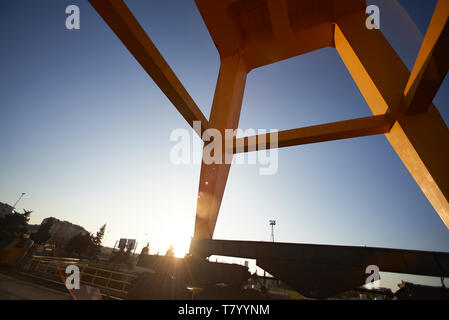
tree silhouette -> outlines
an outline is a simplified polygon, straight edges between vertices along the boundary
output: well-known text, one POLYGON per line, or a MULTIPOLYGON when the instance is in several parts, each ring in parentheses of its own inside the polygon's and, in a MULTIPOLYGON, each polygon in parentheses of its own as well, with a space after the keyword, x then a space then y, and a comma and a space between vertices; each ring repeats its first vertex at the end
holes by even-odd
POLYGON ((92 238, 92 242, 97 246, 101 246, 102 242, 102 241, 104 237, 106 226, 106 224, 104 224, 99 230, 96 234, 95 237, 92 238))
POLYGON ((49 232, 53 222, 46 220, 39 228, 36 232, 31 235, 31 239, 37 244, 43 244, 51 238, 50 232, 49 232))
POLYGON ((149 242, 147 242, 146 246, 142 248, 141 253, 143 255, 148 255, 149 253, 149 242))
POLYGON ((78 256, 84 256, 91 257, 95 255, 95 246, 93 243, 91 234, 84 233, 79 233, 70 239, 67 243, 65 247, 66 253, 70 255, 75 254, 78 256))
POLYGON ((173 246, 172 243, 166 252, 165 256, 172 257, 175 255, 175 251, 173 246))
POLYGON ((0 218, 0 241, 5 243, 9 243, 17 237, 26 233, 27 231, 27 227, 30 215, 33 211, 25 210, 24 208, 24 213, 19 213, 15 211, 0 218))

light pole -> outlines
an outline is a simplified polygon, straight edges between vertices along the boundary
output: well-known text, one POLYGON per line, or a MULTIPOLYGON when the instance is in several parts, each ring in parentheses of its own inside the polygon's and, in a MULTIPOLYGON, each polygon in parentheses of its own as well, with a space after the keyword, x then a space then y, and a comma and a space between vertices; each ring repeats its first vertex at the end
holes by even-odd
POLYGON ((276 220, 269 220, 269 224, 271 227, 271 239, 273 243, 274 241, 274 227, 276 224, 276 220))
POLYGON ((21 194, 18 199, 13 206, 13 210, 12 208, 13 212, 14 210, 15 209, 17 204, 18 204, 21 199, 26 193, 21 193, 21 194))

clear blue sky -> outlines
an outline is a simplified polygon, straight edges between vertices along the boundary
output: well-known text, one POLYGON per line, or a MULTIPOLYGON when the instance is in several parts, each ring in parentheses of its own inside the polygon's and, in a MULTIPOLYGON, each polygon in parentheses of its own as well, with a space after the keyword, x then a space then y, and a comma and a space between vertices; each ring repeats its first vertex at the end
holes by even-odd
MULTIPOLYGON (((73 0, 20 1, 3 0, 0 15, 0 116, 2 124, 0 128, 0 201, 12 204, 21 192, 27 193, 18 207, 34 210, 30 223, 40 223, 42 219, 52 216, 79 224, 94 233, 104 222, 108 224, 106 244, 112 246, 119 237, 136 238, 141 242, 150 239, 152 252, 164 251, 172 241, 181 250, 186 249, 193 230, 200 165, 175 166, 169 162, 170 134, 173 129, 189 127, 175 109, 87 1, 73 0), (69 31, 65 27, 65 7, 70 4, 79 5, 81 12, 81 29, 69 31)), ((279 153, 279 170, 275 176, 258 176, 258 166, 234 166, 231 170, 214 238, 248 240, 270 240, 269 219, 277 219, 276 241, 389 247, 449 252, 449 232, 383 135, 282 149, 279 153)), ((241 128, 287 129, 371 115, 370 111, 335 50, 329 48, 254 70, 248 76, 240 123, 241 128)), ((162 1, 126 0, 128 5, 204 113, 208 118, 219 67, 219 57, 193 0, 170 0, 162 1)), ((400 0, 416 26, 389 0, 367 2, 380 4, 382 30, 410 69, 435 6, 436 0, 400 0)), ((449 120, 449 84, 446 80, 434 101, 447 124, 449 120)))

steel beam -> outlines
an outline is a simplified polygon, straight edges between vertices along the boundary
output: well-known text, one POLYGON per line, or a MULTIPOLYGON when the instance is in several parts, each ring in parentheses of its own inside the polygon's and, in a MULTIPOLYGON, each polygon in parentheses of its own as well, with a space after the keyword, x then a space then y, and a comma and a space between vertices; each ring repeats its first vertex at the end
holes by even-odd
POLYGON ((406 109, 408 114, 413 114, 425 112, 430 106, 441 85, 444 80, 449 68, 449 25, 448 21, 449 15, 449 0, 439 0, 436 6, 435 11, 428 28, 416 61, 405 90, 403 104, 406 109))
POLYGON ((365 284, 366 279, 371 274, 366 272, 367 267, 373 265, 378 267, 380 271, 440 277, 449 277, 449 253, 366 247, 304 244, 243 241, 195 239, 191 241, 190 253, 199 257, 207 257, 211 255, 215 255, 255 259, 257 265, 296 290, 303 295, 314 298, 327 298, 348 290, 354 289, 365 284))
MULTIPOLYGON (((362 118, 343 121, 295 129, 278 132, 277 141, 277 147, 280 148, 322 142, 381 134, 384 134, 389 132, 394 122, 390 114, 381 115, 362 118)), ((270 133, 248 137, 236 138, 233 145, 233 152, 238 153, 259 150, 269 149, 272 147, 270 143, 270 133), (266 141, 265 145, 259 141, 266 141)))
POLYGON ((407 114, 402 104, 405 88, 410 76, 410 72, 397 54, 379 30, 369 30, 363 26, 367 15, 363 12, 358 12, 338 19, 335 29, 335 46, 374 115, 383 114, 389 109, 395 122, 390 132, 385 135, 390 143, 447 227, 449 227, 449 172, 446 167, 449 162, 449 131, 439 112, 432 103, 425 113, 411 115, 407 114))
MULTIPOLYGON (((224 138, 226 129, 236 129, 238 126, 247 73, 247 67, 244 61, 240 55, 233 55, 222 60, 211 111, 210 122, 211 127, 219 131, 224 138)), ((204 238, 212 238, 214 231, 231 164, 223 158, 221 164, 213 163, 209 164, 202 160, 200 179, 194 235, 195 237, 204 238)), ((207 152, 203 150, 203 159, 207 152)), ((206 142, 204 150, 208 147, 206 142)), ((226 152, 222 155, 226 158, 226 152)))
MULTIPOLYGON (((447 49, 449 0, 439 0, 412 75, 379 30, 366 30, 365 0, 330 0, 317 2, 313 0, 293 1, 246 1, 226 0, 212 3, 206 0, 195 0, 220 54, 221 66, 209 122, 205 117, 126 5, 122 0, 88 0, 192 127, 194 120, 201 121, 200 136, 206 129, 215 128, 222 133, 227 129, 237 129, 247 72, 254 68, 328 46, 335 46, 371 109, 375 117, 347 121, 280 132, 278 143, 280 147, 355 137, 386 132, 386 136, 445 224, 449 227, 449 172, 446 167, 449 162, 449 131, 438 111, 431 102, 448 69, 447 49)), ((212 238, 230 167, 226 164, 210 165, 202 163, 195 230, 195 237, 212 238)), ((252 149, 248 141, 246 149, 252 149)))
POLYGON ((131 53, 182 115, 189 125, 193 127, 193 121, 201 121, 201 133, 209 127, 207 120, 201 111, 175 74, 129 9, 122 0, 88 0, 91 4, 131 53))
POLYGON ((223 58, 237 54, 241 54, 249 70, 273 63, 326 47, 333 47, 333 31, 335 19, 346 14, 366 8, 365 0, 302 0, 298 1, 276 0, 248 0, 244 1, 230 0, 213 1, 209 0, 195 0, 198 8, 221 57, 223 58))

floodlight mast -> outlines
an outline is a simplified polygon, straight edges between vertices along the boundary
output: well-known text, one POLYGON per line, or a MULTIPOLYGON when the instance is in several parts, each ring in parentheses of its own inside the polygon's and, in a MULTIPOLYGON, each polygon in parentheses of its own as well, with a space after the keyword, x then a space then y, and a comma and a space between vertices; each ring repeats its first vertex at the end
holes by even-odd
POLYGON ((276 224, 276 220, 269 220, 269 224, 271 227, 271 239, 273 243, 274 241, 274 227, 276 224))

